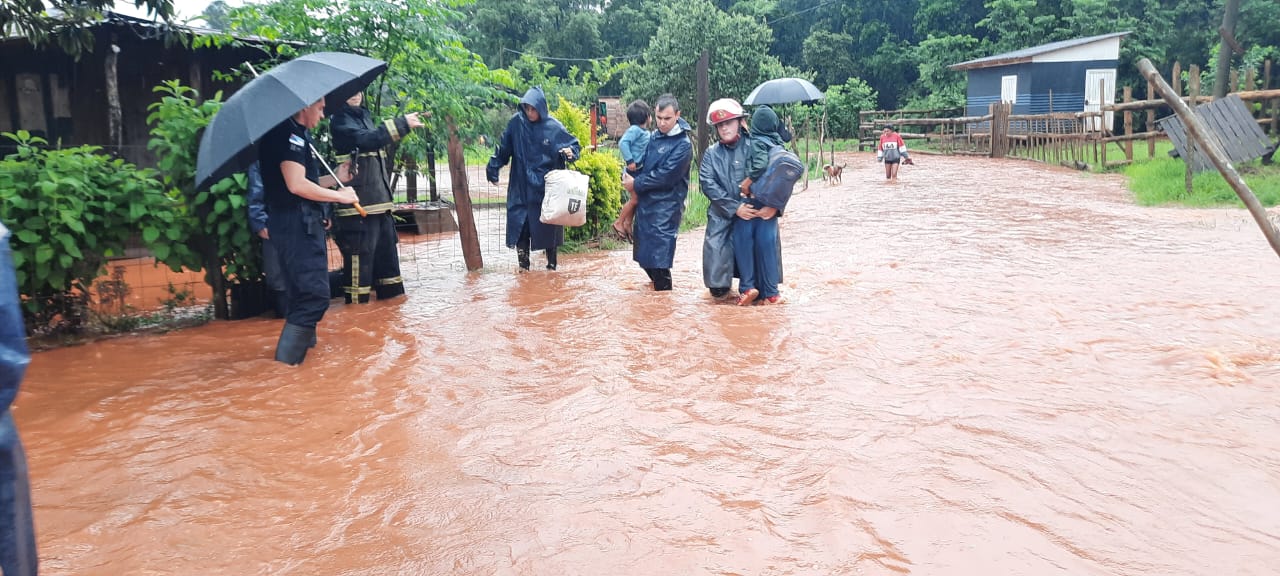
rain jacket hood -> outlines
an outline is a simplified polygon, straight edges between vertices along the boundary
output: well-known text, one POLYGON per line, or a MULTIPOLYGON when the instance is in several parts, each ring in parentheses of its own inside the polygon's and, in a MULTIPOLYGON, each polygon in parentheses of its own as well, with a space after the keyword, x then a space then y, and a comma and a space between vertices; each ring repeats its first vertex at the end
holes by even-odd
POLYGON ((785 141, 781 134, 781 123, 775 111, 767 106, 759 106, 752 114, 750 122, 750 136, 754 139, 766 139, 774 145, 782 146, 785 141))
MULTIPOLYGON (((539 113, 539 123, 551 119, 545 95, 543 91, 540 87, 535 86, 526 91, 520 102, 521 105, 530 105, 539 113)), ((522 109, 521 116, 524 116, 522 109)))

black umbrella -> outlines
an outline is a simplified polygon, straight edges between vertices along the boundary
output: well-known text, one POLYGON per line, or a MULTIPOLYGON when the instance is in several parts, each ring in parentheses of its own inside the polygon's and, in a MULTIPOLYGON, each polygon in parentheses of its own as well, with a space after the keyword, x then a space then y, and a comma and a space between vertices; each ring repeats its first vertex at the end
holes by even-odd
POLYGON ((196 190, 203 189, 220 180, 245 169, 257 159, 257 142, 274 127, 318 100, 329 97, 345 100, 364 88, 388 67, 386 62, 354 54, 334 52, 320 52, 306 55, 280 65, 259 76, 234 93, 223 105, 205 129, 201 138, 197 162, 196 190))
POLYGON ((817 101, 824 98, 824 94, 810 82, 804 79, 791 77, 769 80, 756 87, 744 101, 744 105, 782 104, 817 101))

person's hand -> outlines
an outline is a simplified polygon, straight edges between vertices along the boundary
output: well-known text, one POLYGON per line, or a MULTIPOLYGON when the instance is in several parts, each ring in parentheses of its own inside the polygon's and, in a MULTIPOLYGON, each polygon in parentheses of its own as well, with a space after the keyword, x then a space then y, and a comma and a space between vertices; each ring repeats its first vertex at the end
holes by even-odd
POLYGON ((635 192, 634 185, 635 179, 628 173, 624 173, 623 176, 622 183, 624 187, 629 193, 634 194, 635 192))
MULTIPOLYGON (((420 128, 425 125, 419 116, 419 112, 413 112, 415 113, 406 114, 405 118, 409 128, 412 129, 420 128)), ((429 117, 431 113, 425 112, 424 114, 429 117)))
POLYGON ((752 182, 751 178, 746 178, 741 182, 739 187, 740 191, 740 195, 747 198, 751 197, 750 188, 752 182))
POLYGON ((777 209, 767 206, 765 206, 755 211, 758 217, 762 219, 766 220, 774 218, 777 214, 777 209))
POLYGON ((264 240, 269 240, 269 233, 267 228, 264 228, 258 232, 259 239, 260 238, 264 240))
POLYGON ((737 209, 735 214, 739 219, 748 220, 758 217, 758 212, 749 205, 743 202, 737 209))
POLYGON ((571 147, 564 147, 559 152, 564 155, 567 161, 573 161, 575 157, 573 151, 571 147))
POLYGON ((354 159, 352 159, 339 165, 336 174, 337 179, 342 183, 350 182, 354 176, 353 165, 354 159))
POLYGON ((627 169, 634 172, 636 169, 636 164, 633 162, 631 162, 627 164, 627 169))
POLYGON ((340 188, 336 191, 340 196, 336 201, 343 204, 353 204, 358 202, 359 200, 358 196, 353 188, 345 186, 340 188))

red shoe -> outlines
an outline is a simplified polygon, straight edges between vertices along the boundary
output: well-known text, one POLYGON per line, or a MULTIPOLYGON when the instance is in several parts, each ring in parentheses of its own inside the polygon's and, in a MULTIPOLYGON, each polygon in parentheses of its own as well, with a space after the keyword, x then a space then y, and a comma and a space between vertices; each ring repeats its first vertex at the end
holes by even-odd
POLYGON ((782 302, 782 298, 779 294, 765 298, 762 303, 773 305, 771 304, 777 304, 782 302))
POLYGON ((746 306, 753 303, 759 295, 759 290, 753 288, 741 294, 737 301, 737 306, 746 306))

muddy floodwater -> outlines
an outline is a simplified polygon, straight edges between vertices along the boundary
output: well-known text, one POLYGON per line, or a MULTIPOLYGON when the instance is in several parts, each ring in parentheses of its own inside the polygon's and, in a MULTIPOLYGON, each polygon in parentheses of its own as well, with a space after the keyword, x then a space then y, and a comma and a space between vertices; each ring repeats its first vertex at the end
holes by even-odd
POLYGON ((297 369, 271 361, 281 322, 267 318, 214 324, 162 335, 126 337, 35 354, 14 411, 29 455, 43 575, 1051 575, 1274 575, 1280 571, 1280 262, 1245 211, 1135 207, 1118 176, 1091 175, 1016 161, 922 156, 890 186, 869 154, 850 154, 841 186, 816 181, 795 196, 782 223, 785 304, 742 308, 712 301, 701 283, 701 232, 679 238, 672 293, 653 293, 627 251, 560 256, 560 271, 517 275, 513 251, 489 251, 484 273, 468 274, 457 265, 411 281, 408 298, 353 307, 336 302, 319 327, 319 345, 297 369))

